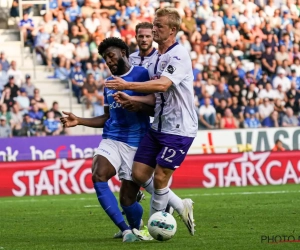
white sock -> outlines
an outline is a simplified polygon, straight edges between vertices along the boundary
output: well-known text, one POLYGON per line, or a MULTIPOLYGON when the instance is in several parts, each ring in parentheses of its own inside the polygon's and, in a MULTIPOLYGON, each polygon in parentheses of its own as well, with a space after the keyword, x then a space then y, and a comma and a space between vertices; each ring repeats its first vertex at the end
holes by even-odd
POLYGON ((147 182, 142 185, 143 189, 144 188, 151 196, 154 190, 153 185, 153 177, 151 177, 147 182))
POLYGON ((168 204, 173 207, 176 212, 180 215, 181 215, 184 209, 184 206, 181 198, 176 195, 173 191, 169 189, 169 199, 168 204))
MULTIPOLYGON (((184 208, 183 204, 182 199, 175 194, 170 188, 169 191, 169 199, 168 204, 173 207, 176 212, 181 215, 184 208)), ((153 183, 153 177, 151 177, 147 182, 142 185, 145 189, 146 191, 152 195, 154 190, 153 183)))
POLYGON ((165 211, 166 207, 168 203, 169 197, 169 189, 170 188, 166 187, 162 189, 154 189, 151 199, 151 205, 150 212, 150 216, 155 213, 159 211, 165 211))

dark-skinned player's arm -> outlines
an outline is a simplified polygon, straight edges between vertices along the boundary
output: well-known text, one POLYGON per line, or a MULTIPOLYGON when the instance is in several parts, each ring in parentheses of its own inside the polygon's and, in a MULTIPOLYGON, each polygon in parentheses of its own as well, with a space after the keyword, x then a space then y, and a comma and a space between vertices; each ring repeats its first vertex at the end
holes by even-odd
POLYGON ((144 96, 130 96, 123 92, 119 91, 113 95, 116 102, 120 103, 121 104, 123 108, 127 109, 128 111, 137 112, 141 112, 145 113, 150 116, 154 116, 155 96, 152 94, 144 96))
POLYGON ((101 116, 90 118, 83 118, 75 116, 73 113, 63 111, 63 114, 67 115, 64 117, 60 118, 61 122, 62 123, 64 128, 74 127, 78 125, 79 125, 96 128, 103 128, 105 123, 109 118, 110 116, 109 112, 109 108, 108 106, 104 106, 104 114, 101 116))

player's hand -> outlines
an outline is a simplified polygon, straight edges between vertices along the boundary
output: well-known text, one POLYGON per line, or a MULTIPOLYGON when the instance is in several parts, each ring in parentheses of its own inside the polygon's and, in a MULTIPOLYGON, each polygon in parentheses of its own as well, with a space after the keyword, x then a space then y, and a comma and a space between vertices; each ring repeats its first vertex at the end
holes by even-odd
POLYGON ((111 80, 109 80, 105 82, 105 86, 110 89, 117 90, 125 90, 128 85, 128 82, 124 81, 122 78, 114 76, 111 76, 114 78, 111 80))
POLYGON ((64 114, 68 116, 62 117, 60 119, 61 123, 62 123, 64 128, 73 127, 77 126, 79 122, 78 121, 78 117, 73 114, 74 113, 62 111, 63 115, 64 114))
POLYGON ((141 107, 140 103, 138 102, 133 101, 131 97, 127 94, 123 92, 118 91, 118 92, 113 95, 116 102, 120 103, 122 107, 128 110, 128 111, 135 112, 139 111, 141 107))

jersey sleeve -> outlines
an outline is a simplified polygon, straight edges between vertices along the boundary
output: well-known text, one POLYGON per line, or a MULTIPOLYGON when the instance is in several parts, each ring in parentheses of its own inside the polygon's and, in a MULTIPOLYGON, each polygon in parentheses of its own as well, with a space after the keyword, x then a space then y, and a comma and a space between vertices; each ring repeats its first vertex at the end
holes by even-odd
POLYGON ((161 75, 166 77, 170 79, 175 85, 179 85, 186 76, 188 75, 192 68, 191 64, 191 60, 189 56, 186 51, 176 50, 178 51, 177 55, 172 54, 170 59, 168 63, 164 69, 161 75))

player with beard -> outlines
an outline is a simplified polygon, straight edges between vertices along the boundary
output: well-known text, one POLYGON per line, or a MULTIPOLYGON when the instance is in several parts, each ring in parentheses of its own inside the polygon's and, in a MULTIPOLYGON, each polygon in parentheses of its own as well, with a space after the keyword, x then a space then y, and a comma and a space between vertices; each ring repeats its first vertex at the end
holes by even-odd
POLYGON ((157 50, 152 46, 153 42, 153 26, 152 24, 147 22, 142 22, 144 23, 139 23, 136 27, 135 32, 136 30, 136 38, 137 44, 140 50, 129 55, 129 60, 132 65, 141 66, 148 68, 149 64, 149 62, 153 56, 157 53, 157 50))
MULTIPOLYGON (((136 195, 140 187, 132 181, 131 172, 135 153, 140 142, 150 127, 149 120, 149 114, 153 114, 153 106, 140 103, 131 103, 124 108, 114 100, 113 94, 117 91, 105 88, 104 90, 105 114, 101 116, 92 118, 80 118, 69 112, 62 112, 67 116, 60 119, 65 127, 74 127, 78 125, 99 128, 103 128, 103 132, 102 139, 94 155, 92 169, 92 179, 98 200, 103 209, 115 224, 122 232, 123 242, 131 242, 140 240, 130 230, 134 228, 139 229, 143 210, 141 206, 136 200, 136 195), (108 181, 117 174, 122 182, 120 192, 120 203, 126 216, 130 227, 125 222, 123 216, 118 206, 118 202, 108 186, 108 181)), ((131 66, 128 60, 129 54, 128 46, 120 39, 112 37, 104 40, 99 47, 99 52, 103 57, 112 74, 126 80, 141 82, 149 81, 148 71, 143 67, 131 66)), ((124 91, 128 95, 146 95, 131 91, 124 91)))

